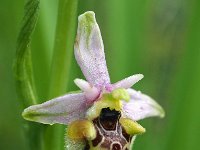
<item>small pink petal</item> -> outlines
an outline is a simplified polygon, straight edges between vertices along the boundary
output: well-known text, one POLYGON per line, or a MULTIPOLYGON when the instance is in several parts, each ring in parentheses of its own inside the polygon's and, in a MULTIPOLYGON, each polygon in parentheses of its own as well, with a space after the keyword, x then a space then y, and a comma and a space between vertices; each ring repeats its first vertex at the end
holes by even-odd
POLYGON ((64 124, 68 124, 73 121, 79 119, 83 118, 85 117, 86 109, 87 111, 86 100, 85 95, 82 93, 78 93, 74 94, 67 94, 63 96, 56 98, 41 104, 31 106, 25 109, 23 113, 22 114, 23 116, 26 120, 38 122, 46 124, 52 124, 57 123, 64 124))
POLYGON ((82 79, 80 79, 76 78, 74 81, 75 84, 83 91, 90 91, 92 87, 88 82, 82 79))
POLYGON ((92 102, 99 96, 100 92, 100 90, 99 90, 94 86, 90 84, 86 81, 82 79, 75 79, 74 81, 77 86, 83 91, 86 97, 88 103, 92 102))
POLYGON ((118 81, 118 82, 113 84, 113 88, 115 89, 119 88, 123 88, 127 89, 131 87, 136 83, 141 80, 144 76, 141 74, 137 74, 133 75, 120 81, 118 81))

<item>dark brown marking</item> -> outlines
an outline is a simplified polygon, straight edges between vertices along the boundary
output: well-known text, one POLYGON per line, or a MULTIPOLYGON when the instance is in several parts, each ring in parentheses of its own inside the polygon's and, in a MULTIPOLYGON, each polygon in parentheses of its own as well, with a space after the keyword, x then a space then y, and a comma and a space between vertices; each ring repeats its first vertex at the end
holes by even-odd
POLYGON ((111 110, 108 108, 103 108, 101 112, 100 116, 99 120, 100 118, 100 123, 103 127, 104 129, 109 130, 114 130, 116 129, 116 125, 118 120, 120 117, 120 112, 115 110, 111 110))
POLYGON ((112 150, 122 150, 121 147, 121 145, 117 143, 114 143, 112 146, 112 150))
POLYGON ((83 149, 86 150, 90 150, 90 146, 87 141, 85 148, 83 149))
POLYGON ((128 142, 130 142, 131 138, 131 136, 127 133, 126 132, 123 126, 122 129, 122 134, 127 141, 128 142))
POLYGON ((98 127, 95 127, 96 131, 96 137, 93 141, 92 139, 92 144, 94 147, 98 145, 102 140, 103 136, 102 138, 102 134, 101 136, 97 128, 98 127))

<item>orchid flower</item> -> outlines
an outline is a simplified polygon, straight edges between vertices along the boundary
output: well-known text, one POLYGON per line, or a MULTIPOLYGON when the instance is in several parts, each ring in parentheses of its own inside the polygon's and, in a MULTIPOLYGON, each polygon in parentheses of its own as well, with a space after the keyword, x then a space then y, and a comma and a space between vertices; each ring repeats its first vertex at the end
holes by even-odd
POLYGON ((79 16, 78 21, 78 26, 77 35, 74 48, 75 57, 86 79, 87 80, 79 79, 75 79, 74 82, 80 88, 81 92, 71 93, 61 96, 40 104, 31 106, 25 109, 22 115, 26 120, 38 122, 52 125, 56 123, 68 125, 66 136, 66 149, 71 150, 87 149, 102 150, 127 150, 132 148, 133 142, 137 134, 145 133, 145 129, 136 121, 149 117, 156 116, 164 117, 164 112, 161 106, 150 97, 142 93, 131 88, 134 84, 143 78, 142 74, 133 75, 118 82, 113 84, 111 83, 105 60, 104 47, 99 27, 96 21, 94 12, 87 12, 79 16))

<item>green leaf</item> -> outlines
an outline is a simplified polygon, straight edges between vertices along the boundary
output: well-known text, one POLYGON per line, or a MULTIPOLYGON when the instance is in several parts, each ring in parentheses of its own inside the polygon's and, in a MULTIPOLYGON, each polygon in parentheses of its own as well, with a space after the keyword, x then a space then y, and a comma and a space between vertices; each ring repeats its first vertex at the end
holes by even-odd
POLYGON ((35 28, 38 17, 39 4, 39 0, 28 0, 25 6, 25 10, 21 29, 18 38, 16 52, 16 58, 14 64, 14 71, 15 75, 16 85, 17 92, 22 103, 24 108, 30 105, 35 104, 36 104, 36 94, 33 79, 32 65, 31 58, 31 52, 30 47, 31 37, 33 32, 35 28))
MULTIPOLYGON (((18 95, 23 108, 38 103, 36 102, 37 98, 33 79, 32 63, 31 58, 31 52, 30 47, 31 39, 33 32, 35 28, 38 17, 39 5, 39 0, 29 0, 26 2, 24 16, 22 22, 22 26, 18 37, 16 51, 16 56, 14 64, 14 74, 15 76, 17 93, 18 95)), ((26 149, 29 150, 41 150, 42 148, 42 143, 43 125, 35 124, 37 123, 28 122, 24 122, 24 126, 23 127, 26 141, 27 141, 26 149)))
POLYGON ((75 58, 72 56, 74 47, 73 49, 76 31, 77 13, 78 0, 60 0, 59 3, 58 12, 58 16, 57 21, 56 30, 53 53, 53 58, 51 68, 51 78, 50 83, 49 98, 53 98, 62 94, 66 93, 67 85, 69 76, 71 61, 72 58, 75 58))
MULTIPOLYGON (((63 94, 66 93, 70 70, 71 62, 73 51, 73 47, 75 38, 76 28, 77 16, 77 12, 78 0, 59 0, 58 12, 55 37, 53 52, 53 55, 51 69, 50 87, 49 92, 49 97, 50 99, 63 94)), ((65 131, 63 126, 59 125, 56 125, 52 126, 48 126, 45 133, 45 150, 60 150, 64 149, 64 133, 65 131)))

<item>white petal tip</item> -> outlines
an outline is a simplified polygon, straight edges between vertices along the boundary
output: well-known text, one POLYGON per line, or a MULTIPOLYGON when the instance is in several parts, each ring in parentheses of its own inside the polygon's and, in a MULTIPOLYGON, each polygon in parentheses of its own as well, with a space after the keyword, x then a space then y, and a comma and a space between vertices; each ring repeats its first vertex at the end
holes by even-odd
POLYGON ((130 80, 131 78, 134 83, 135 83, 139 81, 144 78, 144 75, 142 74, 136 74, 132 76, 130 76, 130 80))
POLYGON ((139 80, 143 79, 144 77, 144 75, 142 74, 135 74, 138 76, 139 80))
POLYGON ((88 17, 94 19, 95 19, 95 13, 92 11, 88 11, 84 13, 79 16, 78 19, 80 21, 86 17, 88 17))
POLYGON ((79 29, 83 29, 81 28, 84 27, 88 29, 85 31, 90 31, 92 28, 95 23, 96 25, 96 22, 95 13, 91 11, 87 11, 89 12, 86 12, 78 17, 79 29))
POLYGON ((165 112, 164 109, 160 106, 160 113, 159 117, 162 118, 166 117, 165 116, 165 112))
POLYGON ((91 85, 86 81, 82 79, 75 79, 74 82, 80 89, 84 92, 87 99, 92 99, 96 98, 99 94, 99 92, 97 88, 91 85))
MULTIPOLYGON (((127 82, 128 81, 130 85, 129 84, 130 88, 132 86, 143 78, 145 76, 142 74, 137 74, 133 75, 127 78, 127 82)), ((129 88, 129 87, 128 86, 128 88, 129 88)))
POLYGON ((87 91, 91 89, 91 88, 90 84, 86 81, 82 79, 78 79, 78 78, 74 80, 74 83, 83 91, 87 91))
POLYGON ((114 87, 114 89, 119 88, 123 88, 127 89, 131 87, 136 83, 141 80, 144 76, 143 74, 137 74, 133 75, 118 82, 113 85, 114 87))
POLYGON ((25 109, 22 113, 22 117, 26 120, 30 121, 39 122, 44 124, 48 124, 50 123, 46 123, 42 121, 39 120, 41 119, 38 119, 40 115, 37 111, 36 107, 37 109, 37 107, 38 106, 35 105, 31 106, 25 109))
MULTIPOLYGON (((164 118, 165 116, 165 112, 161 105, 160 105, 155 101, 152 99, 151 98, 149 102, 151 102, 149 104, 151 105, 155 112, 155 116, 157 116, 161 118, 164 118)), ((149 96, 149 98, 150 98, 150 97, 149 96)))

